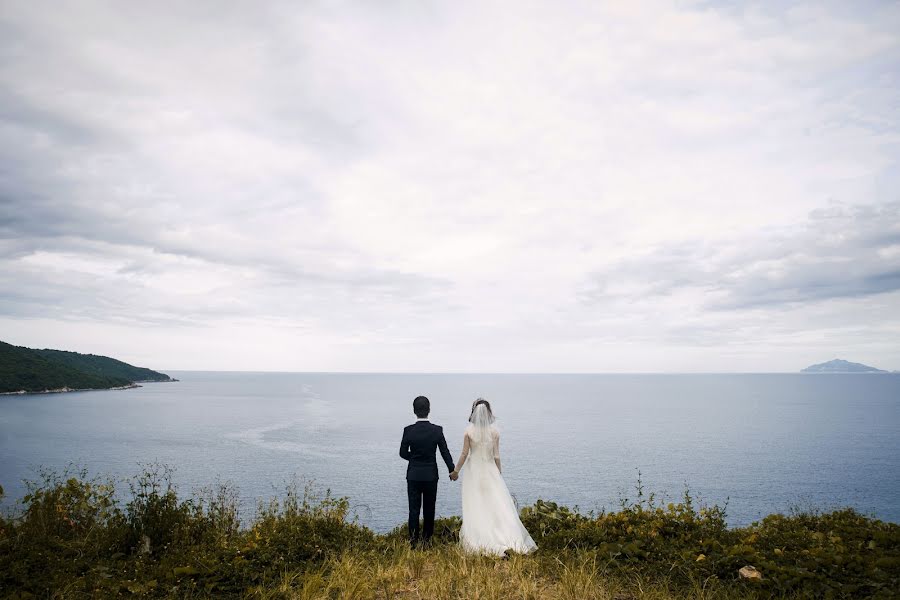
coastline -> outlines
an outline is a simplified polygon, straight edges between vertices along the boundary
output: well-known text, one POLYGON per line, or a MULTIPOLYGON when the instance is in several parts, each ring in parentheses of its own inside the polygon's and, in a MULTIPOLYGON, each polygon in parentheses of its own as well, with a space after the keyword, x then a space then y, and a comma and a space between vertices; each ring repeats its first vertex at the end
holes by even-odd
POLYGON ((163 383, 178 382, 179 380, 175 378, 170 378, 166 380, 157 380, 147 379, 134 381, 127 385, 104 388, 71 388, 67 386, 59 388, 49 389, 34 391, 21 390, 4 392, 0 392, 0 396, 5 395, 51 394, 73 392, 96 391, 103 391, 124 390, 142 387, 140 384, 149 383, 163 383))
POLYGON ((94 391, 100 391, 123 390, 143 387, 137 383, 137 381, 125 386, 116 386, 108 388, 72 388, 66 387, 36 391, 30 391, 22 390, 7 392, 0 392, 0 395, 21 395, 66 393, 71 392, 94 391))

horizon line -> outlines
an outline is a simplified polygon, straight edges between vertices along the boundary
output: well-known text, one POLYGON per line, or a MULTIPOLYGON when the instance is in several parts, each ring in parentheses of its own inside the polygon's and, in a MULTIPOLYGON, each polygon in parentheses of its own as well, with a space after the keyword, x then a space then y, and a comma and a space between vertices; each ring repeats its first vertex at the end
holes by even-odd
POLYGON ((348 371, 344 370, 331 371, 248 370, 240 369, 164 369, 160 372, 238 373, 273 374, 314 374, 375 375, 777 375, 791 374, 806 375, 857 375, 900 374, 898 370, 887 370, 863 372, 805 372, 801 370, 795 371, 581 371, 575 372, 527 371, 348 371))

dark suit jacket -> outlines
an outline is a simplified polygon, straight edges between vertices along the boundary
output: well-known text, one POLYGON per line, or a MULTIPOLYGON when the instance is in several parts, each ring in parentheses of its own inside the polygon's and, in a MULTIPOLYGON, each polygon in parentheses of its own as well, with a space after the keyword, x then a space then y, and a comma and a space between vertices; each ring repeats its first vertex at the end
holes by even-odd
POLYGON ((407 473, 407 480, 414 481, 439 481, 435 451, 440 448, 441 455, 449 471, 454 471, 454 463, 446 443, 442 428, 427 421, 418 421, 404 429, 399 455, 409 462, 407 473))

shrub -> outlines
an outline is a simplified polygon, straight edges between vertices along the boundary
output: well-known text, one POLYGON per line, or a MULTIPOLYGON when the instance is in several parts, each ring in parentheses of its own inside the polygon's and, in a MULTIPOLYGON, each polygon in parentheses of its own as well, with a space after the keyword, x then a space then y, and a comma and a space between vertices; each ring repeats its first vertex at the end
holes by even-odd
POLYGON ((850 508, 825 514, 771 515, 749 527, 729 529, 726 525, 724 508, 718 506, 695 508, 689 492, 681 502, 663 507, 655 506, 652 500, 635 504, 624 502, 621 511, 596 515, 584 515, 550 502, 540 501, 522 510, 522 519, 543 553, 557 553, 572 550, 593 552, 610 569, 623 573, 634 572, 647 576, 663 573, 671 580, 686 586, 709 580, 734 581, 741 566, 752 565, 764 574, 760 582, 733 582, 748 593, 773 594, 796 594, 814 597, 888 597, 900 587, 900 526, 864 517, 850 508))
POLYGON ((127 528, 127 534, 124 538, 122 552, 130 552, 140 549, 148 540, 150 551, 163 551, 177 538, 182 538, 189 528, 193 518, 199 516, 192 500, 179 501, 176 488, 172 480, 173 468, 155 463, 142 465, 143 471, 128 482, 131 498, 125 506, 125 521, 127 528))
POLYGON ((283 497, 260 506, 256 521, 247 532, 242 552, 245 561, 251 562, 256 569, 279 571, 288 567, 323 561, 327 558, 336 556, 346 549, 364 549, 374 546, 375 536, 370 530, 355 523, 347 522, 349 499, 332 497, 329 490, 323 495, 317 495, 310 483, 301 488, 295 481, 287 489, 283 497))
POLYGON ((83 469, 73 472, 71 467, 61 475, 45 470, 40 471, 41 480, 37 482, 26 482, 28 492, 22 501, 25 507, 22 532, 33 539, 47 542, 80 539, 88 537, 113 519, 117 514, 114 497, 114 483, 88 477, 87 471, 83 469))
POLYGON ((765 586, 773 590, 784 591, 798 590, 825 597, 854 596, 890 596, 900 589, 900 526, 865 517, 850 508, 825 514, 769 515, 760 522, 738 531, 740 539, 727 550, 727 557, 721 560, 726 569, 750 562, 766 574, 765 586))
MULTIPOLYGON (((0 588, 6 596, 69 597, 161 596, 242 597, 249 593, 270 597, 320 597, 325 593, 349 598, 366 590, 392 595, 413 579, 442 597, 486 591, 501 571, 493 559, 467 555, 457 547, 461 522, 458 516, 435 520, 435 549, 427 553, 409 550, 405 523, 386 535, 378 535, 348 519, 349 501, 293 482, 279 499, 260 505, 254 520, 243 528, 238 517, 236 491, 225 483, 180 500, 167 467, 152 464, 128 483, 129 494, 120 507, 112 482, 89 477, 84 470, 69 469, 58 475, 43 470, 39 482, 30 483, 18 517, 0 520, 0 588), (452 573, 438 577, 431 560, 443 560, 452 573), (473 587, 448 591, 455 581, 471 579, 473 587)), ((661 506, 639 492, 637 502, 622 501, 620 511, 588 515, 542 499, 521 511, 522 520, 540 547, 536 555, 510 558, 509 569, 519 574, 515 584, 524 597, 538 598, 538 589, 554 589, 567 598, 591 597, 601 579, 645 585, 691 597, 720 598, 815 597, 892 597, 900 586, 900 525, 873 520, 849 509, 823 514, 772 515, 745 528, 726 528, 724 507, 697 507, 687 491, 680 502, 661 506), (737 570, 748 563, 763 572, 762 582, 738 581, 737 570)))
POLYGON ((89 477, 87 471, 69 466, 61 475, 49 470, 40 470, 40 480, 26 482, 27 493, 22 500, 23 511, 20 518, 4 522, 0 532, 0 588, 15 588, 21 585, 37 593, 47 593, 52 587, 47 578, 53 573, 80 574, 87 572, 103 558, 114 554, 117 549, 117 539, 121 534, 121 515, 114 498, 115 490, 112 482, 89 477))

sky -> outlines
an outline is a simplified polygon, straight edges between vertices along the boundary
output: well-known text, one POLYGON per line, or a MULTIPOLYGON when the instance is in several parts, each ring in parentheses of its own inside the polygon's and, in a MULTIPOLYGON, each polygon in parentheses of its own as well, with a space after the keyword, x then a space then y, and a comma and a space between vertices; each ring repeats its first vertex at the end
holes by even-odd
POLYGON ((782 372, 838 357, 887 369, 900 369, 900 8, 897 2, 412 2, 125 2, 0 0, 0 341, 102 354, 161 370, 461 372, 782 372))

